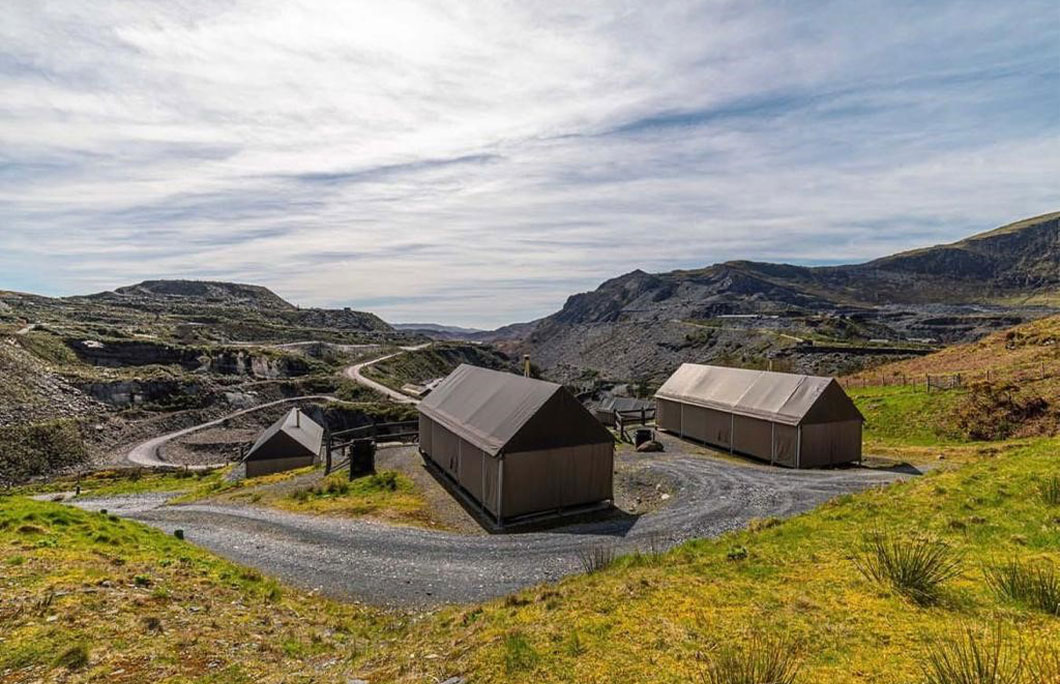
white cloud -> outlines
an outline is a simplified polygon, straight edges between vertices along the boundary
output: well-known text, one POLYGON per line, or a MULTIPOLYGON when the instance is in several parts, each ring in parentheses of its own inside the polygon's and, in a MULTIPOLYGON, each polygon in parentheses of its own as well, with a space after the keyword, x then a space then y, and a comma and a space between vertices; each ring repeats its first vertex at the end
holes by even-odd
POLYGON ((0 286, 69 293, 106 288, 148 277, 211 277, 264 283, 299 303, 366 306, 388 318, 493 325, 547 314, 573 292, 633 268, 662 270, 736 258, 803 260, 865 259, 927 242, 945 241, 1010 220, 1056 208, 1058 80, 1057 18, 1046 3, 981 3, 752 6, 747 3, 526 3, 366 2, 38 3, 25 0, 9 9, 0 33, 0 275, 0 286))

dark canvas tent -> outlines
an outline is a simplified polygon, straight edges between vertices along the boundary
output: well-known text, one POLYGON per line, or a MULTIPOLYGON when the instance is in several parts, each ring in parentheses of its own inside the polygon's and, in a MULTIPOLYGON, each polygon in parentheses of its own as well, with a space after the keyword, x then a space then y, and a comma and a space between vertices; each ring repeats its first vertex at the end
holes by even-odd
POLYGON ((834 378, 719 367, 685 363, 656 392, 656 419, 658 427, 699 441, 781 465, 797 468, 816 467, 860 460, 863 417, 834 378))
POLYGON ((581 506, 612 499, 614 437, 561 385, 463 364, 457 368, 419 404, 420 451, 500 522, 521 516, 581 506))
POLYGON ((295 408, 273 424, 260 435, 245 457, 246 473, 249 478, 312 465, 320 454, 324 431, 323 427, 295 408))

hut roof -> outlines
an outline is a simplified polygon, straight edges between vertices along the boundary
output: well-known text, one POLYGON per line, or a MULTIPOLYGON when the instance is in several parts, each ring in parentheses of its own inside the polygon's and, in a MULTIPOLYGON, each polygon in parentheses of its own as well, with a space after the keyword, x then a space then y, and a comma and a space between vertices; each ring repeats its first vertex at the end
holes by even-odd
POLYGON ((247 453, 247 458, 251 458, 254 453, 281 433, 314 454, 319 454, 323 438, 324 428, 298 409, 294 408, 274 423, 261 434, 247 453))
POLYGON ((655 397, 791 425, 849 420, 863 420, 862 415, 834 378, 684 363, 660 388, 655 397))
POLYGON ((529 450, 579 444, 611 442, 613 438, 568 391, 558 384, 478 367, 462 364, 434 389, 419 405, 420 412, 485 452, 494 456, 504 450, 529 450))

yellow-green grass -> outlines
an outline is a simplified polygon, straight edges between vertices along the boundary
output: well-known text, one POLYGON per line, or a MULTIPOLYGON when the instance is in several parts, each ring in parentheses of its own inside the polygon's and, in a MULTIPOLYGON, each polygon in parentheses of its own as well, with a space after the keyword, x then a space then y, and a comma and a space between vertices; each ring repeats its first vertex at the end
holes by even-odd
POLYGON ((236 566, 164 533, 113 517, 19 497, 1 497, 0 502, 0 682, 50 681, 173 682, 345 681, 336 671, 350 671, 351 661, 390 630, 400 628, 400 618, 353 605, 334 603, 285 588, 255 571, 236 566))
POLYGON ((252 478, 241 477, 237 479, 228 479, 227 477, 209 478, 169 500, 168 503, 173 504, 189 503, 206 499, 221 498, 228 496, 234 496, 240 493, 258 488, 283 482, 312 472, 318 468, 316 465, 304 467, 252 478))
POLYGON ((144 468, 114 468, 94 471, 80 475, 64 476, 47 481, 16 487, 12 493, 26 495, 42 494, 74 491, 79 485, 82 496, 104 496, 153 492, 177 492, 185 490, 202 489, 220 485, 230 468, 206 470, 156 470, 144 468))
POLYGON ((998 597, 983 580, 982 564, 1016 557, 1060 564, 1060 509, 1033 495, 1038 480, 1060 474, 1060 440, 1045 440, 951 471, 939 472, 886 488, 838 498, 811 513, 776 524, 764 524, 717 539, 690 542, 659 558, 628 556, 604 571, 533 589, 482 606, 446 609, 421 624, 393 649, 373 656, 370 680, 415 682, 473 672, 475 682, 521 682, 700 681, 711 653, 724 644, 745 644, 754 633, 791 640, 800 653, 803 682, 920 682, 920 668, 932 644, 967 627, 984 630, 998 622, 1025 635, 1026 649, 1060 641, 1060 619, 998 597), (951 545, 964 559, 961 575, 943 586, 941 603, 920 608, 893 588, 865 579, 854 566, 855 555, 875 529, 900 536, 929 535, 951 545))
POLYGON ((933 643, 966 628, 983 631, 998 623, 1025 636, 1024 647, 1060 641, 1060 619, 997 596, 984 581, 984 564, 1015 559, 1060 564, 1060 508, 1037 495, 1039 483, 1060 476, 1060 439, 1049 439, 983 448, 973 463, 860 494, 841 496, 810 513, 784 521, 771 520, 714 540, 693 541, 662 555, 626 556, 607 569, 476 606, 451 607, 413 617, 339 604, 286 589, 162 533, 131 522, 14 496, 0 499, 0 682, 66 677, 55 657, 74 643, 88 648, 88 666, 69 675, 70 681, 210 681, 344 681, 353 675, 374 682, 424 682, 462 674, 475 682, 699 681, 711 655, 721 646, 746 643, 754 633, 791 640, 802 663, 801 682, 920 682, 920 667, 933 643), (960 576, 944 585, 938 605, 920 607, 891 587, 866 579, 857 571, 854 558, 875 530, 898 536, 929 535, 948 544, 965 559, 960 576))
POLYGON ((918 447, 961 444, 961 440, 955 429, 947 419, 952 406, 959 400, 962 394, 960 390, 926 392, 923 387, 903 386, 879 386, 853 389, 847 391, 865 417, 864 436, 867 450, 877 446, 892 446, 896 445, 918 447))
POLYGON ((268 501, 268 505, 296 512, 356 517, 367 516, 399 523, 426 525, 433 522, 428 510, 426 501, 409 478, 395 471, 384 470, 378 473, 350 480, 346 473, 333 473, 314 485, 298 489, 268 501))
POLYGON ((348 517, 370 517, 394 523, 438 528, 439 524, 431 516, 425 499, 411 479, 395 471, 383 470, 378 473, 350 480, 347 471, 336 472, 310 482, 296 483, 281 487, 271 486, 320 470, 311 467, 289 472, 223 484, 219 486, 198 488, 173 500, 173 503, 184 503, 207 498, 218 502, 235 502, 272 507, 299 513, 348 517))

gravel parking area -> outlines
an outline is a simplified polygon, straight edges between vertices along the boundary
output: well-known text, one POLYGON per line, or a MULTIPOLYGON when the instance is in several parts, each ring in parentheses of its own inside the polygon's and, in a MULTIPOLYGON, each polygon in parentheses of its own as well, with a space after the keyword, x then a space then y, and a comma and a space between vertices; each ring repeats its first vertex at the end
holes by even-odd
POLYGON ((579 552, 598 544, 614 545, 619 552, 670 546, 689 539, 715 536, 743 526, 756 517, 787 516, 805 511, 837 495, 886 484, 907 474, 858 468, 822 471, 796 471, 750 464, 702 454, 702 450, 689 447, 688 452, 636 457, 637 475, 651 481, 673 482, 674 491, 666 505, 646 514, 621 513, 605 519, 532 532, 491 535, 469 535, 393 526, 375 522, 293 514, 256 507, 201 504, 164 506, 162 497, 121 497, 74 502, 91 510, 101 508, 170 531, 181 527, 189 541, 290 583, 335 597, 383 605, 414 607, 485 600, 580 571, 579 552))

